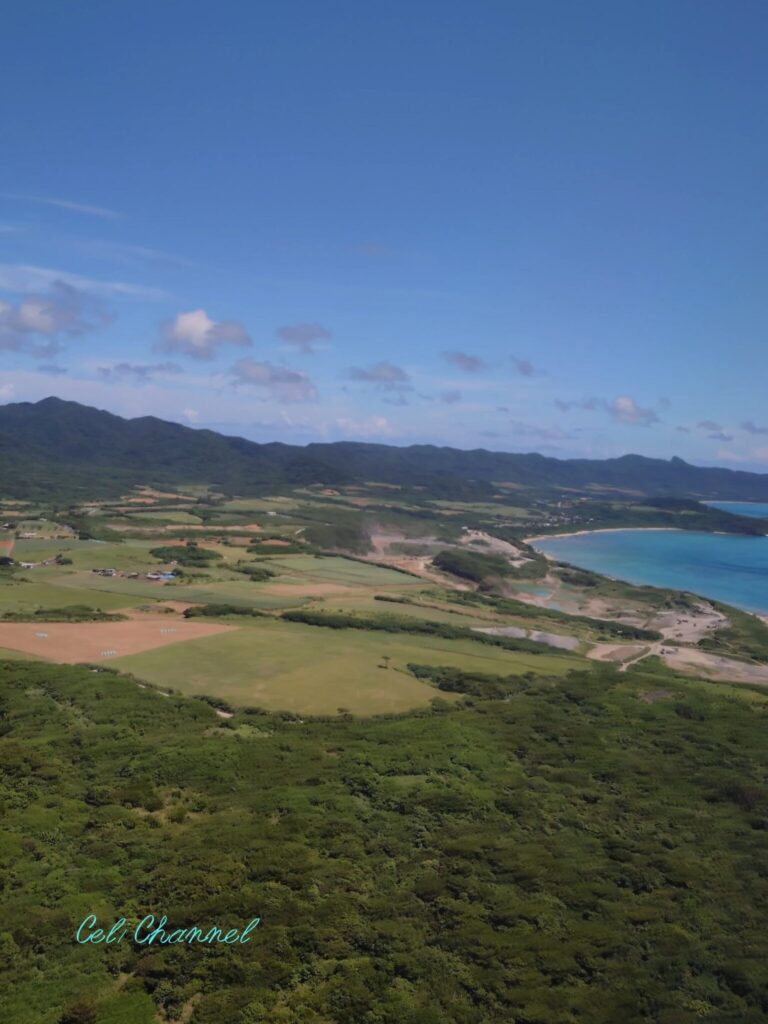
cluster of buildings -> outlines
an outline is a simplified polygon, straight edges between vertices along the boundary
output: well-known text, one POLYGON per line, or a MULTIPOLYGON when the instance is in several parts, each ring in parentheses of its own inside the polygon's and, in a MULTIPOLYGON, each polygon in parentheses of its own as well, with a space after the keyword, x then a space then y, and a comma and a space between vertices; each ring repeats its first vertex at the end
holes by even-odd
MULTIPOLYGON (((142 575, 138 571, 127 572, 119 571, 113 568, 93 568, 91 571, 96 574, 105 577, 120 577, 128 579, 139 579, 142 575)), ((161 581, 166 582, 171 581, 177 578, 177 573, 166 571, 161 572, 150 572, 143 575, 143 578, 152 581, 161 581)))
POLYGON ((54 557, 48 559, 36 562, 28 561, 21 561, 17 564, 23 569, 31 569, 56 564, 56 558, 54 557))

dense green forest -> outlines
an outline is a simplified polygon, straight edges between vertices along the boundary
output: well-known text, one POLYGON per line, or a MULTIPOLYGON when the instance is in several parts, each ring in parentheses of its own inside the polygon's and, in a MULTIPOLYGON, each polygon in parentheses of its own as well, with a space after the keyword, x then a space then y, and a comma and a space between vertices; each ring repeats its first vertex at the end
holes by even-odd
POLYGON ((69 499, 116 496, 138 484, 175 486, 206 480, 229 492, 252 494, 277 486, 313 483, 338 484, 375 480, 451 496, 494 495, 497 482, 514 482, 535 490, 602 487, 637 494, 699 498, 726 498, 768 501, 768 475, 726 469, 695 467, 676 457, 668 461, 631 455, 601 461, 581 459, 560 460, 533 453, 519 454, 418 445, 403 447, 351 442, 316 443, 301 447, 277 443, 260 444, 202 429, 193 429, 149 416, 127 420, 107 412, 52 397, 36 403, 10 403, 0 407, 0 456, 5 496, 45 501, 53 493, 69 499), (214 466, 215 480, 209 481, 214 466))
MULTIPOLYGON (((654 664, 622 674, 605 667, 557 681, 527 677, 467 680, 476 693, 501 693, 502 699, 466 698, 451 706, 437 695, 431 710, 386 719, 307 720, 252 710, 223 721, 205 701, 164 696, 113 673, 19 661, 0 663, 2 787, 0 993, 3 1024, 144 1024, 183 1019, 196 1024, 584 1024, 698 1024, 703 1021, 757 1024, 768 1016, 766 715, 768 699, 756 691, 681 680, 654 664), (72 941, 76 925, 92 912, 103 922, 165 913, 173 924, 242 926, 256 915, 263 919, 251 943, 234 947, 79 946, 72 941)), ((460 684, 449 672, 432 672, 449 690, 460 684)))

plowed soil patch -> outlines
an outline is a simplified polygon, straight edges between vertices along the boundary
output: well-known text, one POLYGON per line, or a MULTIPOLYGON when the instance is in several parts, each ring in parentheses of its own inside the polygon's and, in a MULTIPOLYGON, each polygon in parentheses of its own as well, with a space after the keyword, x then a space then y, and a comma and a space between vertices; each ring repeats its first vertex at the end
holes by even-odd
POLYGON ((0 646, 58 662, 70 663, 106 661, 111 658, 141 653, 155 648, 232 631, 238 627, 215 624, 174 620, 168 621, 169 617, 153 619, 138 619, 118 622, 68 623, 0 623, 0 646))

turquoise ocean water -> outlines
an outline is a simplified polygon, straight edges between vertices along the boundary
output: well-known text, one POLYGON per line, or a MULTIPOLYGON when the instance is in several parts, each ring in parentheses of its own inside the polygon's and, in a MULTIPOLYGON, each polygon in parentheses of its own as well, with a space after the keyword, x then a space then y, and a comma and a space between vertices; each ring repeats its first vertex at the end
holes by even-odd
POLYGON ((535 541, 533 546, 552 557, 615 578, 630 582, 690 591, 749 610, 768 613, 768 538, 669 530, 657 531, 629 529, 550 538, 535 541))
POLYGON ((712 507, 738 515, 761 518, 768 518, 768 503, 739 502, 731 501, 710 501, 704 503, 712 507))

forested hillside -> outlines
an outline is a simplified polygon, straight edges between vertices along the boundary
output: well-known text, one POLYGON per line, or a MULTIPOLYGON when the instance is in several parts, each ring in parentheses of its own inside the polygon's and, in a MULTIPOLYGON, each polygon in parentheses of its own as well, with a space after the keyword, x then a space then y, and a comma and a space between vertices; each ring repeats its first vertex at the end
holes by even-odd
POLYGON ((606 460, 560 460, 536 454, 518 454, 417 445, 406 447, 347 442, 294 446, 278 443, 259 444, 243 439, 169 423, 153 416, 129 420, 72 402, 51 398, 35 403, 14 403, 0 407, 0 479, 5 497, 40 498, 54 493, 62 497, 99 497, 116 495, 137 484, 172 485, 204 481, 233 493, 252 494, 269 487, 310 483, 336 484, 373 480, 408 487, 418 486, 443 494, 492 493, 498 483, 514 483, 538 490, 607 488, 641 495, 768 500, 768 475, 693 466, 676 457, 668 461, 632 455, 606 460))
POLYGON ((182 1019, 195 1024, 326 1024, 494 1024, 504 1021, 532 1024, 695 1024, 700 1021, 758 1024, 768 1015, 765 849, 768 802, 764 735, 768 702, 763 694, 680 680, 663 671, 578 673, 558 682, 520 677, 493 683, 503 700, 468 698, 453 707, 439 699, 432 710, 379 720, 305 720, 251 710, 222 722, 203 701, 159 695, 119 676, 58 665, 1 663, 3 817, 0 979, 3 1024, 143 1024, 182 1019), (74 928, 91 912, 103 922, 166 914, 174 926, 242 926, 256 915, 263 920, 252 943, 228 947, 76 946, 74 928))

